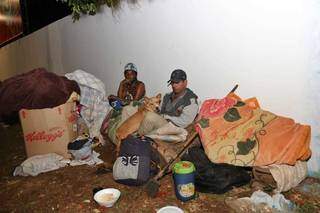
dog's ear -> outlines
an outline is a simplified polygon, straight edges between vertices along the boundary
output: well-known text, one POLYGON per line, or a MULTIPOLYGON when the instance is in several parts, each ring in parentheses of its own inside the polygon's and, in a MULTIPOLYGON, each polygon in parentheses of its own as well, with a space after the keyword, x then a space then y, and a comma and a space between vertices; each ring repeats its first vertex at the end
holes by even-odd
POLYGON ((161 93, 160 93, 155 97, 161 99, 161 93))

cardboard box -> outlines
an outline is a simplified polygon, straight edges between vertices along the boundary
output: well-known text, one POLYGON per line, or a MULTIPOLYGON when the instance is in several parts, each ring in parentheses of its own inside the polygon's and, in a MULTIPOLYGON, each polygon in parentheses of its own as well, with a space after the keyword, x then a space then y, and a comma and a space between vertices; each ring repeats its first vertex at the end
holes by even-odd
POLYGON ((67 150, 68 143, 75 139, 77 136, 76 120, 77 118, 75 110, 76 106, 75 101, 78 96, 76 93, 73 93, 65 104, 53 108, 37 109, 31 110, 23 109, 19 111, 19 115, 23 131, 26 152, 28 157, 41 154, 56 153, 65 157, 66 159, 71 157, 67 150))

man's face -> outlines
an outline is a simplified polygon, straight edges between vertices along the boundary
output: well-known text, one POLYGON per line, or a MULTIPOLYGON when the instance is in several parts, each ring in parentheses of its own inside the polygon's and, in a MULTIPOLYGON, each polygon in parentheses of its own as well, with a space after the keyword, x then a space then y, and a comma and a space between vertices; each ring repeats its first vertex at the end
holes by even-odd
POLYGON ((126 70, 124 74, 125 75, 125 79, 129 82, 130 82, 136 79, 137 76, 135 72, 131 70, 126 70))
POLYGON ((181 80, 181 81, 174 83, 176 82, 171 82, 171 86, 173 91, 173 93, 178 94, 186 89, 187 85, 187 80, 181 80))

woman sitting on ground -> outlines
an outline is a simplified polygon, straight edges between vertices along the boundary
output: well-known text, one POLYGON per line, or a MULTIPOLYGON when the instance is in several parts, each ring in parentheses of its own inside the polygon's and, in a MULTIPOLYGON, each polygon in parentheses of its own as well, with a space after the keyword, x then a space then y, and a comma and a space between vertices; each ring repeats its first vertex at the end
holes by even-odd
POLYGON ((115 108, 120 108, 123 106, 127 105, 132 101, 138 101, 142 99, 144 97, 145 93, 145 87, 144 83, 138 80, 137 77, 137 70, 136 66, 132 63, 129 63, 125 66, 124 71, 124 75, 125 79, 121 81, 119 87, 117 96, 111 94, 108 98, 110 104, 115 108))
MULTIPOLYGON (((144 97, 146 92, 145 91, 145 84, 137 79, 137 70, 136 66, 132 63, 128 63, 124 69, 124 75, 125 79, 121 81, 119 87, 117 96, 111 94, 108 98, 110 105, 115 109, 110 111, 105 118, 101 127, 100 131, 103 136, 107 141, 107 137, 108 138, 115 143, 115 132, 117 128, 121 123, 121 120, 125 120, 129 115, 129 113, 125 113, 122 117, 122 108, 128 104, 133 101, 138 101, 137 104, 139 104, 144 97)), ((138 106, 132 107, 126 106, 133 110, 138 106)))

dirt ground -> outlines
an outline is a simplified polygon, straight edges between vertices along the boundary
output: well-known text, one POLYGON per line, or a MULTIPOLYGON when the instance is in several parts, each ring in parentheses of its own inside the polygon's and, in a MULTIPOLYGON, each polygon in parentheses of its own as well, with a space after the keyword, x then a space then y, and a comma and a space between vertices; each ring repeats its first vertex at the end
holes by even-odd
MULTIPOLYGON (((169 205, 178 206, 186 212, 235 212, 225 204, 225 199, 231 197, 241 197, 250 196, 254 190, 248 185, 234 189, 222 195, 206 194, 198 193, 197 198, 191 201, 184 203, 177 200, 174 194, 173 182, 171 175, 166 176, 161 182, 160 190, 156 198, 149 198, 142 187, 130 187, 116 183, 112 177, 112 173, 107 173, 101 174, 97 173, 97 167, 92 167, 84 165, 73 167, 69 166, 33 177, 13 177, 12 175, 14 168, 22 163, 26 158, 21 128, 18 124, 6 127, 0 125, 0 191, 0 212, 155 212, 162 207, 169 205), (113 208, 100 207, 93 199, 93 194, 92 190, 97 187, 111 187, 119 189, 122 193, 120 198, 113 208)), ((284 193, 285 197, 296 204, 298 212, 320 212, 320 191, 312 187, 314 191, 310 191, 302 192, 296 188, 284 193)), ((109 145, 96 150, 101 153, 101 158, 107 162, 111 162, 113 156, 113 146, 109 145)), ((300 186, 306 184, 320 186, 320 180, 312 178, 307 178, 300 186)))

